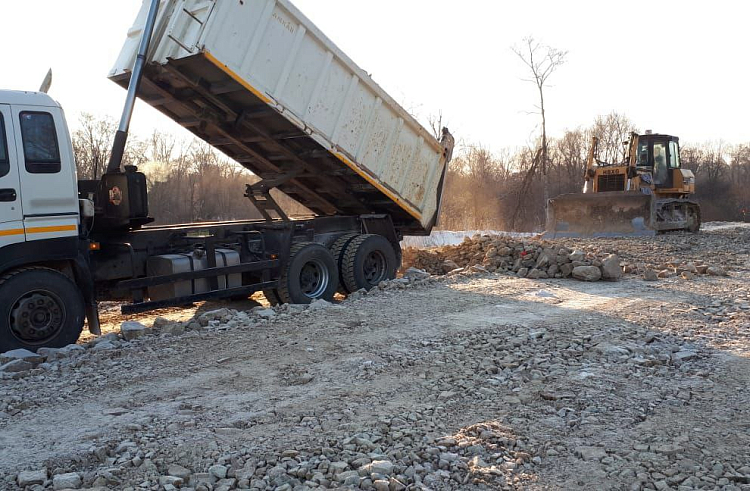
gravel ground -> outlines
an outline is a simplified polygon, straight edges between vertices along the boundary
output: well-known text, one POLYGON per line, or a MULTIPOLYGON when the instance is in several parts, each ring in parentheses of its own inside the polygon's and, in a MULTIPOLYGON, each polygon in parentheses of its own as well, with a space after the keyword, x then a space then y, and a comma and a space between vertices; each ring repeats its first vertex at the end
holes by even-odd
MULTIPOLYGON (((617 282, 584 283, 569 279, 529 280, 503 274, 477 273, 394 281, 367 295, 356 294, 341 303, 296 307, 210 306, 180 314, 171 311, 129 342, 114 333, 53 354, 35 369, 4 374, 0 382, 0 487, 7 489, 74 489, 193 490, 356 488, 396 491, 406 489, 614 489, 703 489, 750 490, 750 299, 748 229, 726 227, 699 234, 605 242, 626 260, 686 254, 723 265, 730 276, 673 277, 649 283, 632 274, 617 282)), ((118 323, 117 315, 110 313, 109 325, 118 323)))

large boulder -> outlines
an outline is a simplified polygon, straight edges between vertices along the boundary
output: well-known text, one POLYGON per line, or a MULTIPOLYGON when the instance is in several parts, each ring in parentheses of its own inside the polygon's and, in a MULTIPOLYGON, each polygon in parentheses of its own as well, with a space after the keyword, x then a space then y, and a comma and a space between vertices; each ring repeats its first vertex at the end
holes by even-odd
POLYGON ((121 324, 120 330, 122 335, 125 340, 130 341, 140 337, 146 333, 146 326, 138 322, 130 321, 126 321, 121 324))
POLYGON ((602 276, 602 272, 598 267, 594 266, 577 266, 572 271, 572 276, 576 279, 583 281, 593 282, 600 280, 602 276))
POLYGON ((620 279, 622 275, 622 269, 620 265, 620 258, 616 255, 608 255, 602 262, 601 271, 603 279, 616 281, 620 279))
POLYGON ((545 252, 544 252, 539 255, 535 265, 535 269, 545 269, 549 267, 549 266, 552 262, 549 255, 545 252))
POLYGON ((569 253, 568 259, 572 262, 582 262, 585 258, 585 254, 583 251, 577 250, 570 254, 569 253))
POLYGON ((47 471, 46 467, 41 469, 32 471, 23 471, 18 474, 17 478, 17 482, 19 487, 24 488, 28 486, 37 485, 42 485, 47 479, 47 471))
POLYGON ((0 366, 0 373, 15 373, 28 371, 36 367, 35 365, 22 359, 17 359, 1 365, 0 366))
POLYGON ((531 269, 533 270, 529 271, 526 277, 529 279, 543 279, 548 277, 547 273, 542 271, 538 269, 531 269))
POLYGON ((570 263, 565 263, 560 265, 560 272, 563 278, 567 278, 567 277, 571 276, 572 272, 574 268, 572 264, 570 263))
POLYGON ((711 266, 706 269, 706 273, 709 275, 714 276, 728 276, 728 274, 723 268, 716 266, 711 266))
POLYGON ((432 276, 427 272, 425 270, 411 267, 405 271, 403 276, 408 279, 414 281, 424 280, 432 276))
POLYGON ((75 473, 67 473, 53 476, 53 486, 54 490, 79 489, 82 484, 82 480, 79 474, 75 473))
POLYGON ((16 349, 0 354, 0 364, 4 364, 13 361, 18 360, 22 360, 29 363, 36 365, 42 363, 44 360, 44 356, 30 351, 25 349, 16 349))

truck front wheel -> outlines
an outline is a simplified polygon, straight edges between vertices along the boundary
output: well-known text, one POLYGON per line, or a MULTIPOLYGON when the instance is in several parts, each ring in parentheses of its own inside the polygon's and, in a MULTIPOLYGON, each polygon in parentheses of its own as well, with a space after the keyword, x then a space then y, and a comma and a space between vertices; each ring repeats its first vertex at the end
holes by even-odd
POLYGON ((21 348, 34 351, 42 347, 59 348, 76 342, 82 332, 85 316, 84 300, 76 284, 66 276, 56 270, 39 267, 17 269, 0 278, 0 352, 21 348))

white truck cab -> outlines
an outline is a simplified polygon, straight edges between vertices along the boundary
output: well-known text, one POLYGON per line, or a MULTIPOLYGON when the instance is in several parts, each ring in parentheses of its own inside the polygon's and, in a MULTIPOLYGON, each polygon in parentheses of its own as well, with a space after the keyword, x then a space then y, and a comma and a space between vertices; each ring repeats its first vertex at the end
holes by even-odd
POLYGON ((75 341, 80 333, 86 314, 90 319, 91 332, 98 332, 98 319, 86 254, 82 254, 81 227, 76 169, 69 130, 61 106, 45 93, 0 90, 0 347, 0 351, 21 347, 31 349, 43 346, 61 346, 75 341))
MULTIPOLYGON (((63 238, 77 238, 80 224, 76 172, 71 142, 63 111, 59 104, 45 93, 0 90, 0 245, 3 249, 4 258, 13 253, 4 246, 63 238)), ((22 254, 25 249, 21 247, 17 253, 22 254)))

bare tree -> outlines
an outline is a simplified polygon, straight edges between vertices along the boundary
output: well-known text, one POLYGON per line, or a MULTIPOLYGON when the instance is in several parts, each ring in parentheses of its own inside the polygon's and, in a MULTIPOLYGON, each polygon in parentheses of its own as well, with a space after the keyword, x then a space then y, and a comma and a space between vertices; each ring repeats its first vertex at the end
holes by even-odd
POLYGON ((595 121, 592 131, 594 136, 598 137, 599 141, 598 147, 599 151, 599 156, 604 161, 610 163, 619 163, 626 160, 628 147, 622 143, 629 139, 631 132, 637 132, 637 128, 630 119, 626 116, 613 111, 605 116, 598 116, 595 121))
POLYGON ((439 141, 442 135, 443 123, 443 116, 442 111, 439 111, 437 115, 431 115, 427 117, 428 121, 432 135, 439 141))
POLYGON ((96 180, 100 177, 106 168, 112 147, 116 124, 113 119, 107 117, 103 118, 98 118, 88 113, 82 113, 78 119, 79 128, 72 135, 72 140, 79 176, 84 179, 96 180))
POLYGON ((586 167, 586 160, 590 143, 589 132, 579 128, 575 130, 569 130, 564 133, 563 137, 554 142, 552 149, 552 164, 555 175, 555 182, 557 186, 556 194, 579 192, 583 184, 581 176, 583 175, 586 167))
MULTIPOLYGON (((562 51, 542 44, 530 36, 523 40, 520 46, 511 48, 531 72, 531 78, 522 80, 535 84, 539 94, 539 104, 537 108, 541 116, 542 129, 540 158, 534 161, 541 163, 541 172, 543 176, 544 197, 545 207, 549 196, 549 171, 548 146, 546 128, 546 117, 544 97, 544 89, 550 76, 565 62, 567 51, 562 51)), ((537 169, 533 168, 532 173, 537 169)))
MULTIPOLYGON (((526 161, 530 160, 530 164, 521 182, 520 186, 517 186, 517 194, 515 207, 511 219, 511 230, 517 230, 519 217, 523 208, 522 205, 525 199, 530 196, 536 170, 540 167, 539 162, 542 158, 543 146, 531 155, 531 149, 524 153, 532 158, 530 159, 523 154, 521 158, 526 161)), ((545 182, 544 198, 545 208, 548 197, 548 182, 545 182)))
MULTIPOLYGON (((114 119, 110 117, 97 117, 88 113, 82 113, 79 119, 79 127, 71 136, 75 160, 79 178, 96 180, 105 172, 111 151, 117 125, 114 119)), ((128 142, 123 159, 123 165, 140 165, 147 161, 146 151, 147 143, 133 136, 128 142)))

